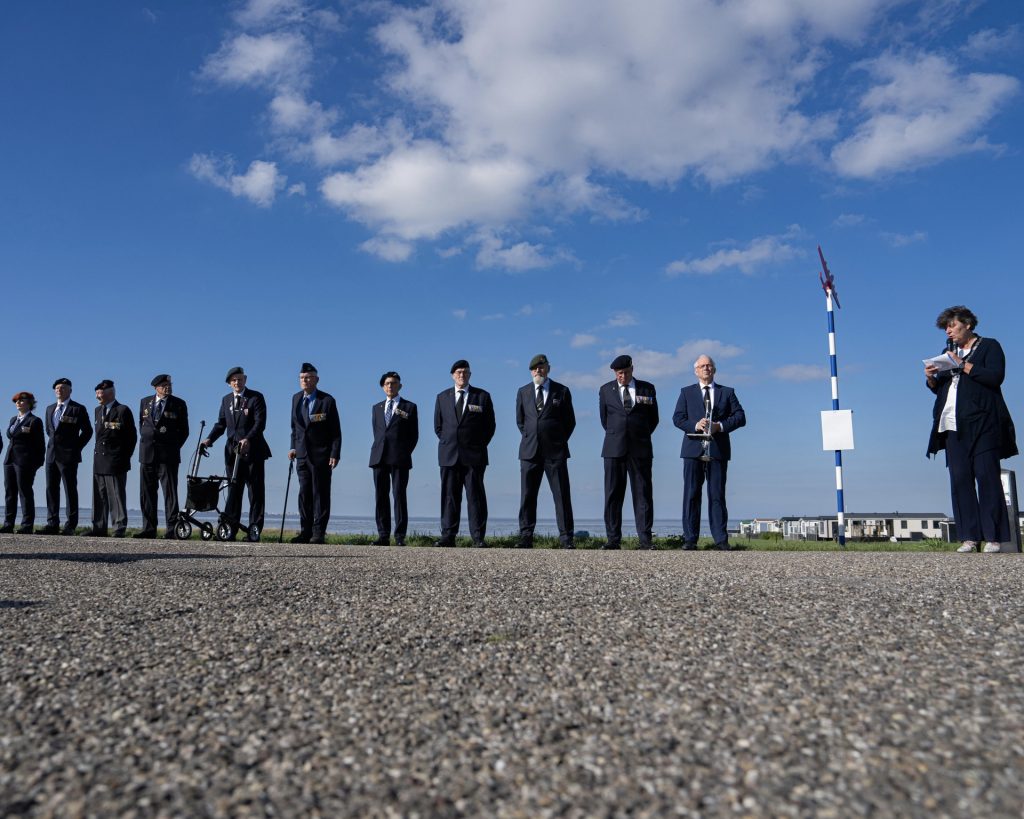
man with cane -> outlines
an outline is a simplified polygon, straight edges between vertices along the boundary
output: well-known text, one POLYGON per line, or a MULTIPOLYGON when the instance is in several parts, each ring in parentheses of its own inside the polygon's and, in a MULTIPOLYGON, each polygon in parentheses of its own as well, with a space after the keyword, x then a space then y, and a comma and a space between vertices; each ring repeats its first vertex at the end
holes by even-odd
POLYGON ((342 436, 338 411, 334 397, 317 389, 319 379, 317 370, 311 363, 302 363, 299 376, 300 391, 292 397, 291 424, 291 448, 287 457, 296 462, 299 484, 300 533, 291 539, 292 543, 324 543, 330 515, 332 472, 339 462, 342 436))

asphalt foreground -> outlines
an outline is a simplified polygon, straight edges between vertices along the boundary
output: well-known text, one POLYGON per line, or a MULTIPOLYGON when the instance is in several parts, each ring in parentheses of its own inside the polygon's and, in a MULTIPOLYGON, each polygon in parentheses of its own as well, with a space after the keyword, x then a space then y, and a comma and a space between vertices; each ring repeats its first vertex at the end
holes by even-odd
POLYGON ((972 816, 1021 816, 1024 799, 1024 560, 1014 555, 537 551, 181 543, 1 536, 0 541, 0 814, 7 816, 972 816))

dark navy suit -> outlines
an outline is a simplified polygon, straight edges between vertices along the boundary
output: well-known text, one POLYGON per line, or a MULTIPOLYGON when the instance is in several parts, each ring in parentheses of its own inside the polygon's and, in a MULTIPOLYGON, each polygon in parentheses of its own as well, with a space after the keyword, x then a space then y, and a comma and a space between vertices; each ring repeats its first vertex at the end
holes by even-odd
POLYGON ((9 422, 6 433, 9 443, 4 456, 5 502, 5 526, 14 526, 19 496, 21 501, 23 527, 33 527, 35 517, 34 480, 37 472, 45 460, 44 421, 29 411, 20 422, 16 414, 9 422))
POLYGON ((371 416, 373 436, 369 464, 373 471, 376 522, 379 538, 389 538, 391 533, 391 494, 394 502, 394 533, 397 540, 405 540, 408 524, 407 487, 412 463, 412 454, 418 442, 419 434, 417 405, 398 396, 394 401, 394 407, 390 423, 385 423, 386 400, 373 405, 371 416))
MULTIPOLYGON (((712 422, 721 424, 722 430, 714 434, 709 443, 710 461, 702 461, 703 445, 701 440, 683 437, 681 456, 684 460, 683 523, 684 541, 688 546, 696 544, 700 530, 701 496, 706 474, 708 486, 709 520, 712 536, 717 546, 728 546, 727 526, 728 514, 725 496, 728 462, 731 456, 730 432, 745 425, 745 414, 732 388, 713 383, 712 422)), ((706 417, 703 388, 698 383, 682 388, 673 416, 673 424, 686 433, 695 433, 697 423, 706 417)))
POLYGON ((107 407, 97 406, 94 411, 95 425, 93 468, 93 531, 106 533, 108 516, 114 527, 115 535, 124 533, 127 525, 126 480, 137 444, 137 431, 133 414, 129 407, 114 400, 107 407))
POLYGON ((167 529, 172 530, 179 515, 178 480, 181 447, 186 443, 189 434, 188 411, 185 401, 178 397, 171 395, 164 397, 159 420, 156 416, 158 396, 150 395, 140 401, 139 418, 140 504, 143 518, 143 532, 156 532, 158 515, 157 494, 158 484, 162 486, 167 529))
POLYGON ((484 482, 484 475, 488 461, 487 447, 497 427, 490 393, 467 384, 464 410, 460 421, 456 413, 456 391, 454 387, 443 391, 435 399, 434 426, 438 439, 438 458, 442 487, 441 510, 441 537, 443 541, 453 540, 458 533, 461 513, 463 487, 466 493, 470 534, 476 544, 485 539, 488 510, 484 482))
POLYGON ((263 532, 265 515, 265 461, 272 456, 264 437, 267 417, 266 403, 262 393, 246 388, 240 395, 239 407, 235 409, 234 392, 229 393, 222 398, 218 419, 209 436, 211 444, 222 435, 226 435, 225 452, 225 466, 228 477, 232 474, 236 447, 243 439, 249 441, 248 450, 242 457, 239 465, 238 480, 229 492, 224 515, 233 523, 241 520, 242 486, 247 486, 249 505, 249 527, 255 526, 259 532, 263 532))
POLYGON ((516 407, 516 421, 522 435, 519 451, 521 470, 521 504, 519 514, 520 538, 528 541, 532 539, 536 525, 537 500, 542 477, 546 474, 552 494, 560 540, 564 546, 572 543, 574 526, 567 461, 570 456, 568 441, 576 426, 571 394, 566 386, 548 379, 546 397, 541 412, 537 411, 537 386, 531 383, 524 386, 517 392, 516 407))
POLYGON ((45 456, 47 515, 47 527, 59 527, 60 497, 60 485, 64 486, 66 505, 66 516, 65 531, 73 531, 79 523, 79 500, 77 480, 78 466, 82 461, 81 452, 93 436, 93 429, 86 408, 79 403, 69 399, 66 403, 60 422, 55 429, 54 418, 58 403, 48 405, 43 418, 48 439, 45 456))
POLYGON ((605 434, 602 450, 605 480, 605 501, 604 514, 608 547, 617 549, 621 542, 622 510, 627 480, 630 486, 636 526, 641 547, 651 546, 653 523, 653 499, 652 476, 653 449, 651 437, 659 422, 659 411, 654 384, 634 379, 636 397, 632 408, 628 410, 624 406, 620 387, 616 380, 605 384, 599 390, 599 415, 605 434))
POLYGON ((291 449, 295 451, 299 488, 300 536, 321 539, 325 536, 329 521, 331 505, 332 470, 329 460, 339 460, 342 440, 340 419, 335 400, 330 394, 316 389, 311 409, 304 392, 300 391, 293 395, 291 413, 291 449))

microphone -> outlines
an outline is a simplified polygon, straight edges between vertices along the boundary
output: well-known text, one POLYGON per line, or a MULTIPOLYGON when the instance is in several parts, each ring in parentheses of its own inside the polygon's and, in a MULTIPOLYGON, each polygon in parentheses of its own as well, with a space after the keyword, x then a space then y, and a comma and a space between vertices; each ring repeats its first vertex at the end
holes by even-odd
POLYGON ((956 347, 955 342, 951 339, 947 339, 946 346, 946 352, 955 352, 956 347))

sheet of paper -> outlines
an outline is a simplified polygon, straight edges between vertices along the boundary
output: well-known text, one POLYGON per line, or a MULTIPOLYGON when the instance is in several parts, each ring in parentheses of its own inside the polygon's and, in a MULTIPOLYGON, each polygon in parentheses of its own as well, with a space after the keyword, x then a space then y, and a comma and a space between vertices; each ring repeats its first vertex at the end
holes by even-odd
POLYGON ((934 365, 939 372, 948 371, 954 369, 957 365, 946 352, 932 358, 922 359, 925 366, 934 365))

